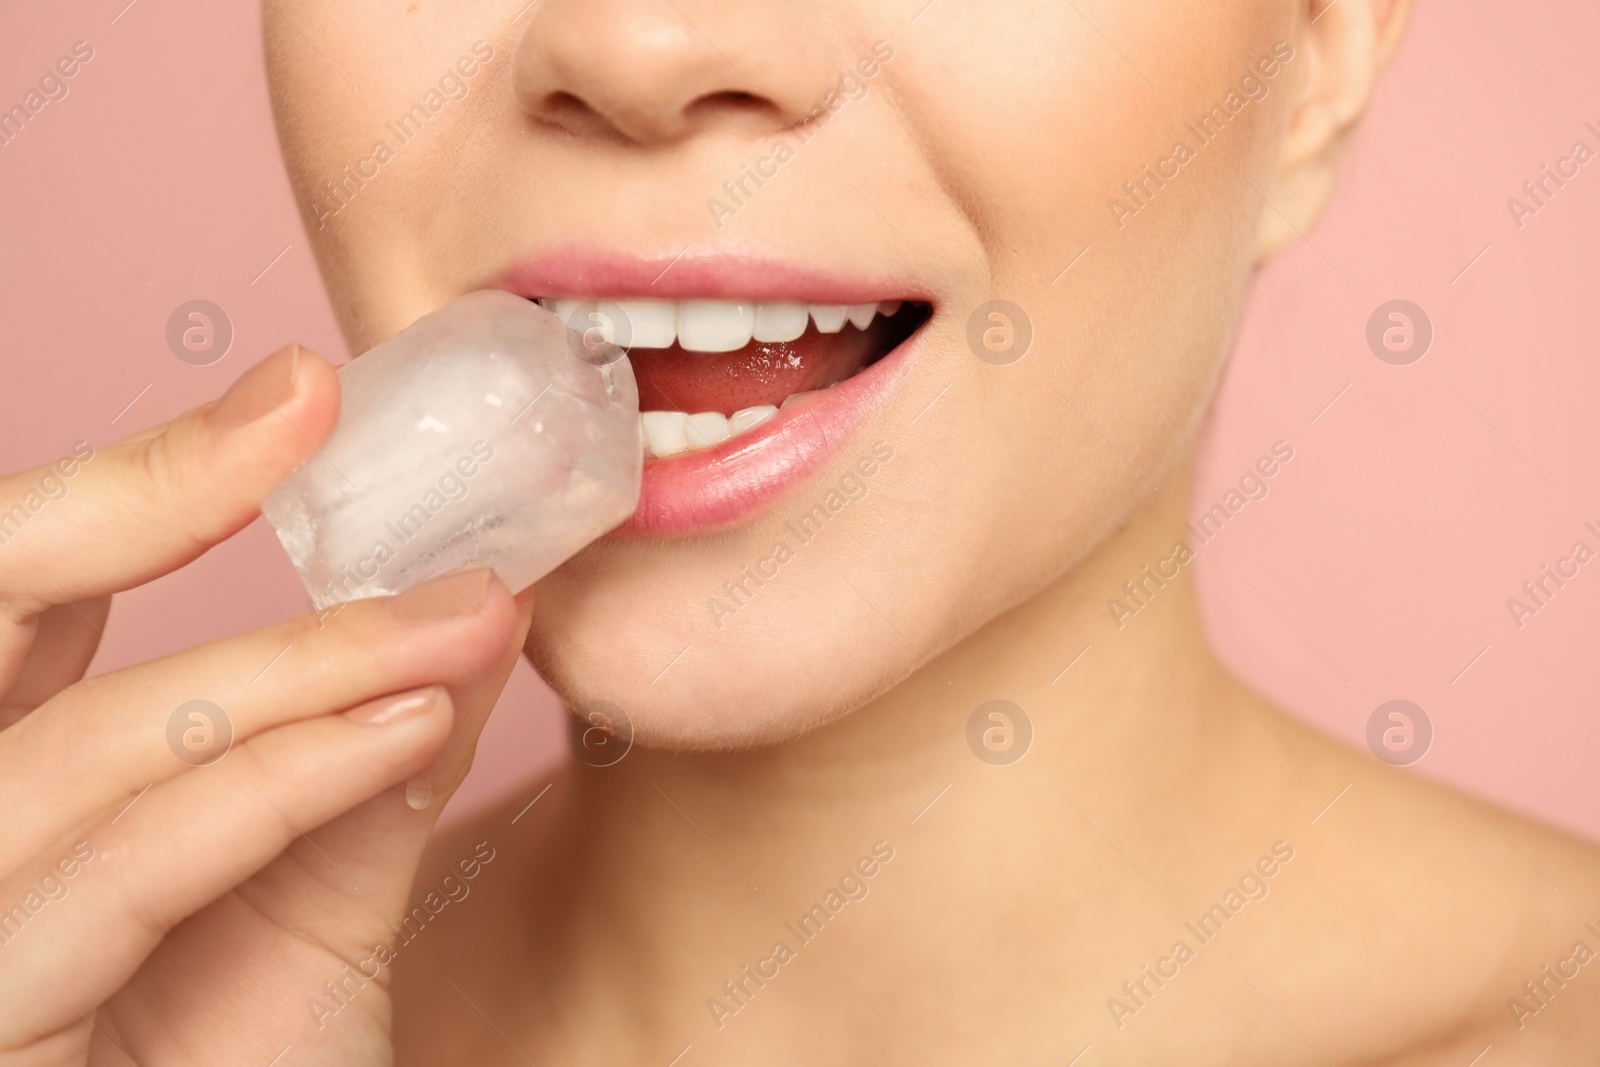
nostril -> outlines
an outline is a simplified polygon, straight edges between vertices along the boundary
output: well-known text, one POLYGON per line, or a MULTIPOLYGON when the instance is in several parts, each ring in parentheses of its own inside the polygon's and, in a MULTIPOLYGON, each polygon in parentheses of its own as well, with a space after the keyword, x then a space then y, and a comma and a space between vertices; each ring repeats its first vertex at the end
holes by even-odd
POLYGON ((546 102, 547 107, 558 110, 563 109, 589 110, 588 105, 573 93, 563 90, 550 93, 546 102))
MULTIPOLYGON (((781 120, 781 110, 770 101, 754 93, 740 90, 703 94, 671 117, 676 121, 662 122, 652 131, 653 137, 669 139, 684 135, 701 126, 732 118, 751 118, 765 125, 781 120)), ((613 118, 621 116, 626 109, 597 107, 583 96, 569 90, 552 90, 541 95, 525 110, 537 122, 581 136, 612 135, 637 136, 637 129, 620 130, 613 118)))
POLYGON ((755 117, 767 122, 781 120, 781 109, 769 99, 751 92, 740 90, 729 90, 704 95, 696 99, 683 110, 687 126, 697 126, 708 124, 720 117, 755 117))
POLYGON ((537 106, 528 110, 538 120, 573 133, 591 133, 607 125, 606 120, 578 95, 563 90, 547 93, 537 106))

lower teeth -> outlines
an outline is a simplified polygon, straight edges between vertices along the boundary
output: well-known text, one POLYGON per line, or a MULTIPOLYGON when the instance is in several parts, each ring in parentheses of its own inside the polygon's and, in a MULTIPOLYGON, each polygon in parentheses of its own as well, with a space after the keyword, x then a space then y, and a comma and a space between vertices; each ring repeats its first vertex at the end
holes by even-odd
POLYGON ((688 414, 678 411, 648 411, 640 413, 641 437, 646 455, 663 458, 685 452, 708 448, 762 424, 777 414, 778 408, 770 405, 762 405, 739 410, 729 417, 715 412, 688 414))

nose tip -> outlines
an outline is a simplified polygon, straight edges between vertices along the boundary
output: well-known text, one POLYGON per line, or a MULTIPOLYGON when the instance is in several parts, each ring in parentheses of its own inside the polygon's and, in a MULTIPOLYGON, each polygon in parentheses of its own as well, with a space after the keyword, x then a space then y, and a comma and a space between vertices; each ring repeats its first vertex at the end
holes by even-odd
POLYGON ((671 143, 715 127, 740 127, 754 131, 783 127, 801 120, 828 86, 831 76, 819 23, 805 26, 795 5, 759 0, 732 5, 660 0, 542 0, 523 32, 513 60, 513 86, 522 110, 535 120, 579 136, 609 136, 640 144, 671 143))

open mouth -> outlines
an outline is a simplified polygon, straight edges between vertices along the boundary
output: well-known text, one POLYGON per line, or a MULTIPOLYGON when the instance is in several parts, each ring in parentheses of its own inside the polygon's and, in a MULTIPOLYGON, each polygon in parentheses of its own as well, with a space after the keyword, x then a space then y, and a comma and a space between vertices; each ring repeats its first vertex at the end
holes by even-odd
POLYGON ((895 299, 861 304, 811 304, 783 301, 609 299, 604 297, 540 297, 537 301, 579 331, 597 330, 600 337, 628 349, 640 396, 642 440, 647 463, 707 450, 751 434, 792 407, 811 405, 828 391, 874 365, 914 333, 929 316, 929 304, 895 299))
POLYGON ((723 251, 635 254, 589 245, 555 246, 509 266, 495 284, 551 310, 587 338, 607 340, 627 350, 640 397, 643 458, 640 497, 634 514, 608 538, 703 536, 743 522, 797 494, 828 465, 871 466, 874 454, 892 454, 892 442, 857 443, 864 428, 888 405, 915 364, 937 307, 933 286, 904 264, 847 274, 816 265, 723 251))

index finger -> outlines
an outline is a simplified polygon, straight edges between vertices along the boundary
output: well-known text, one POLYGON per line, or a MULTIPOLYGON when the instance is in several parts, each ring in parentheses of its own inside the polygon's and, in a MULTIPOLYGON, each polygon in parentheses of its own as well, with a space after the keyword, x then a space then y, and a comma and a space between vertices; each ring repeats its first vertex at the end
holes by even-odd
POLYGON ((169 423, 98 451, 88 449, 55 464, 0 478, 0 604, 14 618, 27 618, 52 605, 84 600, 133 587, 186 564, 254 519, 267 492, 325 441, 336 422, 340 385, 333 367, 311 350, 291 344, 253 366, 218 400, 192 410, 169 423))

